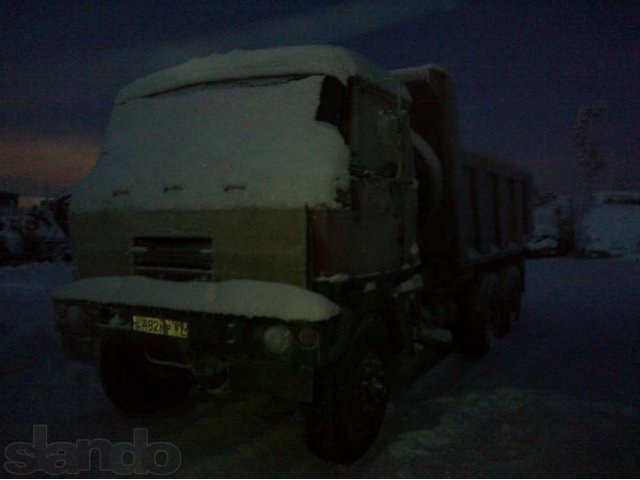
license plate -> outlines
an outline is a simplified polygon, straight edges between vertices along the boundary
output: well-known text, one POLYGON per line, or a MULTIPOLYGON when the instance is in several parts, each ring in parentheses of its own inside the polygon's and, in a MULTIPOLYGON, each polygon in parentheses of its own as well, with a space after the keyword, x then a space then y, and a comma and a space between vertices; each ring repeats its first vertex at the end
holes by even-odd
POLYGON ((167 319, 152 317, 133 315, 133 330, 150 334, 162 335, 171 337, 182 338, 188 338, 188 324, 185 322, 167 319))

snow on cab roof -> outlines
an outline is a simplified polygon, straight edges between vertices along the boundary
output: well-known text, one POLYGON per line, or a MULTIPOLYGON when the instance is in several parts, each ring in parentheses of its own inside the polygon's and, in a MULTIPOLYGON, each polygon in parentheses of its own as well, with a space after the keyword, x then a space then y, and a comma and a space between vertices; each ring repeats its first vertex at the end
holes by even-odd
POLYGON ((410 94, 404 85, 389 73, 379 68, 360 55, 341 47, 325 45, 310 45, 253 50, 236 50, 223 54, 214 54, 204 57, 193 59, 187 62, 143 77, 125 86, 119 93, 116 99, 118 105, 132 99, 144 97, 180 88, 203 83, 285 75, 311 75, 318 74, 334 76, 345 84, 350 76, 359 76, 369 79, 394 94, 399 93, 406 98, 410 98, 410 94))

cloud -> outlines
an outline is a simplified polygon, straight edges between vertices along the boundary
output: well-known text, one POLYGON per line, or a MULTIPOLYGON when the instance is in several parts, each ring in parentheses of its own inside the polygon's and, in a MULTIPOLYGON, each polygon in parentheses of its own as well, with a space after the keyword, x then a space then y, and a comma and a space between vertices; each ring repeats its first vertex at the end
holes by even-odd
POLYGON ((80 52, 60 58, 52 58, 45 56, 3 61, 7 71, 13 72, 11 76, 0 78, 1 96, 6 99, 6 104, 15 108, 31 108, 33 104, 52 105, 63 103, 81 104, 112 99, 118 89, 133 79, 160 69, 186 61, 191 58, 234 49, 251 49, 286 45, 334 42, 377 31, 430 15, 446 12, 455 8, 462 2, 458 0, 359 0, 290 15, 252 24, 240 29, 231 29, 206 38, 193 38, 163 43, 147 47, 107 50, 90 55, 80 52))
POLYGON ((17 192, 22 194, 53 195, 76 184, 88 174, 95 164, 99 151, 99 144, 97 140, 79 136, 38 137, 25 135, 7 136, 0 137, 0 189, 17 192))
POLYGON ((194 39, 183 42, 173 42, 158 46, 145 52, 135 52, 133 57, 144 58, 144 67, 152 70, 184 61, 192 57, 239 48, 246 49, 262 48, 275 46, 333 42, 377 31, 411 21, 426 16, 446 12, 455 8, 463 2, 459 0, 407 0, 400 2, 396 0, 362 0, 320 8, 251 25, 243 29, 223 32, 214 37, 205 39, 194 39))

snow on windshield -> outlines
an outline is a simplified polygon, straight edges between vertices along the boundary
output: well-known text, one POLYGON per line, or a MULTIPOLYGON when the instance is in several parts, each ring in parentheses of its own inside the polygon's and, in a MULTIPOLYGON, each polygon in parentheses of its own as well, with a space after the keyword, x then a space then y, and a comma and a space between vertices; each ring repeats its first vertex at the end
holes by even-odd
POLYGON ((148 97, 134 99, 115 107, 100 160, 95 169, 79 187, 71 202, 74 211, 129 208, 139 210, 231 208, 255 206, 281 208, 335 204, 336 189, 347 187, 349 153, 342 137, 334 126, 315 120, 324 76, 312 76, 303 79, 199 85, 148 97))

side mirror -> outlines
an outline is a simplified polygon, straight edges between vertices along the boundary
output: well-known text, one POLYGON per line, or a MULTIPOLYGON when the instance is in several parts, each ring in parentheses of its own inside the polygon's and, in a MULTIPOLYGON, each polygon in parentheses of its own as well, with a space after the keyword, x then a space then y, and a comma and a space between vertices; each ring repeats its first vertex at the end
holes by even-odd
POLYGON ((397 175, 399 165, 400 141, 399 135, 400 131, 400 120, 399 116, 395 111, 389 110, 381 110, 378 115, 377 130, 376 134, 380 150, 379 154, 383 161, 381 166, 380 173, 384 176, 388 176, 393 177, 397 175))
POLYGON ((413 158, 413 151, 411 137, 410 117, 407 109, 397 110, 398 111, 389 110, 379 111, 377 136, 381 157, 385 160, 382 167, 381 172, 384 176, 408 176, 413 177, 413 170, 412 166, 413 158))
POLYGON ((401 109, 398 114, 399 121, 398 144, 399 161, 400 163, 399 177, 412 181, 415 174, 413 159, 413 148, 411 123, 408 110, 404 109, 401 109))
POLYGON ((400 117, 395 111, 389 110, 382 110, 378 113, 377 136, 378 137, 380 146, 384 149, 385 153, 391 153, 397 150, 398 138, 398 134, 400 130, 400 117))

